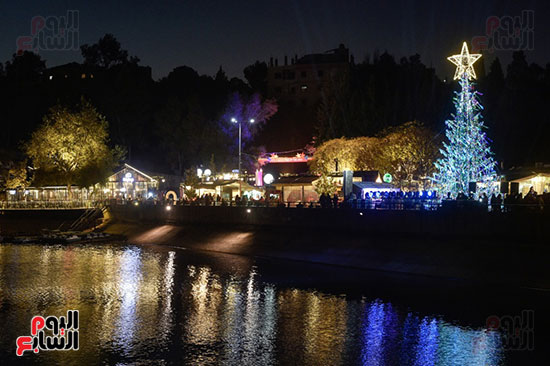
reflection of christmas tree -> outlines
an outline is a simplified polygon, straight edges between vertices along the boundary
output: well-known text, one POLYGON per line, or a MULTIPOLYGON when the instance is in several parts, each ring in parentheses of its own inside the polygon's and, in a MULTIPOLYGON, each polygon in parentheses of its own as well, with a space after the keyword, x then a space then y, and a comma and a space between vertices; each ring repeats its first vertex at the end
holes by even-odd
POLYGON ((472 64, 482 55, 468 53, 467 46, 464 42, 461 54, 449 57, 450 61, 457 65, 455 80, 459 79, 461 91, 456 93, 454 100, 456 111, 453 119, 446 121, 446 135, 448 140, 441 151, 443 157, 435 163, 437 171, 434 178, 442 193, 450 192, 454 196, 460 192, 468 194, 468 188, 469 182, 476 182, 481 183, 481 190, 487 193, 492 193, 497 176, 495 170, 496 163, 493 158, 488 139, 484 131, 485 127, 482 120, 481 110, 483 109, 478 99, 479 92, 475 91, 470 79, 476 78, 472 64))

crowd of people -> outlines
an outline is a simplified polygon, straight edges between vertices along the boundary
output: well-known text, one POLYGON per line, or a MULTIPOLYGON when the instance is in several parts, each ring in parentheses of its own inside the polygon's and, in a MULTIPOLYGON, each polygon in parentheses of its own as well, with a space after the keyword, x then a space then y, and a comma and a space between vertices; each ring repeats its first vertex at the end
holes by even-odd
POLYGON ((219 195, 215 195, 208 193, 190 199, 186 198, 177 201, 170 199, 159 200, 151 199, 145 203, 152 204, 186 205, 195 206, 235 206, 317 208, 327 209, 346 208, 356 209, 409 210, 465 209, 477 209, 495 212, 504 212, 529 209, 543 209, 550 206, 550 193, 538 194, 532 188, 524 197, 521 193, 515 194, 494 194, 489 197, 484 193, 477 197, 460 193, 454 198, 449 194, 443 198, 438 196, 437 191, 410 191, 366 192, 359 197, 353 192, 345 199, 337 194, 330 195, 325 193, 321 194, 317 202, 283 202, 279 198, 262 196, 256 199, 251 198, 245 194, 236 196, 231 200, 227 200, 219 195))

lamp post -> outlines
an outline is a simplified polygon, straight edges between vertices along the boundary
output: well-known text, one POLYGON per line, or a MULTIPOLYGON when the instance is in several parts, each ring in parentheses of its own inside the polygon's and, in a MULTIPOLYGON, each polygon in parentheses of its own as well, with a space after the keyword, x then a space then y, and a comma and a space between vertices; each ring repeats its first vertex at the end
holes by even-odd
MULTIPOLYGON (((239 185, 239 197, 243 198, 242 197, 241 183, 241 166, 242 144, 241 139, 242 141, 242 126, 241 121, 240 121, 233 117, 231 120, 232 123, 238 123, 239 133, 238 132, 239 140, 238 144, 239 152, 238 169, 239 185)), ((249 120, 250 124, 255 122, 254 118, 249 120)))

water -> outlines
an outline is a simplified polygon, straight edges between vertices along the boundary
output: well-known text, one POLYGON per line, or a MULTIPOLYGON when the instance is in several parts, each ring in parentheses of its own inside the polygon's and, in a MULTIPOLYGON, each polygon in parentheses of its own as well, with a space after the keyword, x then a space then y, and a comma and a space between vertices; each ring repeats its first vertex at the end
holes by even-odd
MULTIPOLYGON (((487 329, 481 320, 476 324, 451 320, 444 315, 411 309, 405 301, 415 296, 404 295, 405 303, 378 297, 388 287, 377 279, 364 286, 356 273, 344 280, 334 273, 344 274, 348 271, 302 264, 219 254, 196 253, 172 247, 138 246, 113 243, 109 245, 44 246, 40 245, 0 245, 0 355, 3 364, 25 361, 26 364, 77 365, 91 364, 120 365, 157 365, 180 364, 205 365, 463 365, 501 365, 511 363, 500 331, 487 329), (37 354, 27 352, 22 359, 15 356, 15 341, 18 336, 30 334, 30 321, 33 315, 64 315, 69 308, 80 311, 80 351, 42 351, 37 354)), ((437 301, 420 301, 419 308, 437 306, 437 301)))

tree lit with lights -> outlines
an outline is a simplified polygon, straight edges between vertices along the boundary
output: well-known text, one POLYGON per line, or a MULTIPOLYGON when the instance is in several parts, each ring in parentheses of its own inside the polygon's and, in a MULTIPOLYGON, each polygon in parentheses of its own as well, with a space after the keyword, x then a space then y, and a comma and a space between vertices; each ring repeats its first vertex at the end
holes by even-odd
POLYGON ((470 81, 476 77, 472 64, 480 58, 481 54, 469 54, 466 43, 464 43, 461 54, 452 56, 448 58, 457 68, 454 79, 459 81, 461 88, 460 92, 456 92, 454 103, 456 110, 454 118, 446 121, 446 139, 441 150, 443 157, 435 162, 437 172, 434 177, 435 182, 439 185, 441 192, 446 193, 450 192, 454 197, 459 193, 468 193, 469 182, 481 183, 483 193, 492 193, 497 176, 495 170, 496 163, 489 144, 489 140, 484 131, 486 128, 482 120, 481 112, 483 108, 479 101, 479 94, 474 88, 474 84, 470 81))
POLYGON ((54 106, 44 118, 44 123, 33 133, 31 138, 25 145, 25 149, 35 168, 35 180, 43 184, 61 183, 67 185, 68 192, 71 193, 71 185, 76 184, 82 187, 88 187, 98 182, 104 181, 123 157, 124 151, 118 147, 111 149, 108 145, 108 124, 105 118, 86 100, 82 99, 79 108, 72 110, 60 105, 54 106))

